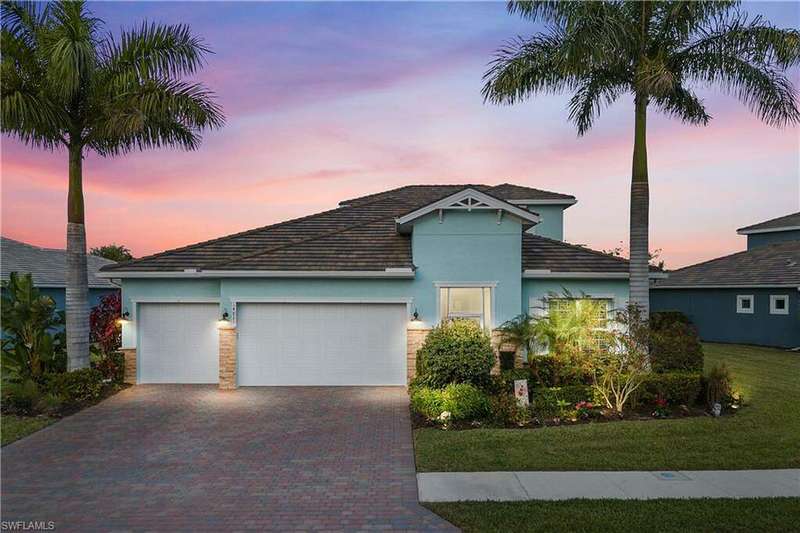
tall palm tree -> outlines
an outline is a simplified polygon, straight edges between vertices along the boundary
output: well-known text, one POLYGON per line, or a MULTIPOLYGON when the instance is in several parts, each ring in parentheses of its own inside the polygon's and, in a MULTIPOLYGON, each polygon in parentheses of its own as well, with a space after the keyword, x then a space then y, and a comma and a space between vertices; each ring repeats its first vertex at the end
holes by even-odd
POLYGON ((142 24, 138 29, 122 32, 118 39, 102 32, 103 21, 92 16, 83 1, 63 1, 42 4, 12 1, 0 3, 2 60, 0 64, 2 113, 0 126, 2 131, 32 147, 45 150, 66 149, 68 155, 67 258, 66 316, 68 364, 69 370, 88 367, 89 353, 86 253, 82 172, 84 154, 91 150, 105 157, 162 146, 174 146, 190 150, 198 148, 203 128, 222 127, 224 116, 211 91, 201 84, 181 81, 201 68, 208 49, 182 25, 166 26, 142 24))
POLYGON ((759 17, 751 18, 740 12, 736 1, 612 1, 604 2, 510 1, 507 6, 509 12, 546 25, 546 30, 528 39, 518 38, 500 48, 485 75, 484 98, 493 103, 512 104, 537 94, 571 92, 569 115, 580 137, 588 131, 601 111, 625 94, 633 95, 635 124, 630 201, 630 300, 647 316, 649 309, 649 274, 648 259, 649 193, 646 139, 648 110, 652 108, 689 124, 706 125, 711 118, 693 88, 715 86, 736 97, 768 124, 779 127, 798 123, 800 118, 793 86, 785 72, 800 62, 800 32, 794 29, 778 29, 759 17))

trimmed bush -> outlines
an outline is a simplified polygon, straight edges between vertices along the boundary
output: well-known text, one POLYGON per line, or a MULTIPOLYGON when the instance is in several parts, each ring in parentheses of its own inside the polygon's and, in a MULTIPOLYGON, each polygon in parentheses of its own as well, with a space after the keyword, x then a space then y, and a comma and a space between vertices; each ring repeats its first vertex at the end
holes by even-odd
POLYGON ((591 376, 576 366, 568 363, 564 358, 558 356, 546 355, 533 355, 528 357, 531 379, 535 384, 545 387, 555 387, 565 385, 583 384, 587 383, 591 380, 591 376))
POLYGON ((432 329, 428 335, 423 345, 417 352, 416 367, 420 383, 433 388, 441 388, 451 383, 470 383, 481 386, 486 385, 491 370, 496 362, 489 335, 474 322, 466 320, 453 320, 444 323, 432 329))
POLYGON ((530 372, 528 368, 516 368, 503 371, 496 375, 491 375, 487 384, 484 389, 491 394, 513 394, 513 381, 523 379, 528 380, 530 385, 530 372))
POLYGON ((435 389, 427 387, 417 387, 411 393, 410 403, 413 410, 431 420, 435 420, 445 411, 450 411, 452 420, 468 420, 484 418, 489 414, 490 405, 488 396, 482 391, 471 384, 462 383, 460 384, 451 384, 443 389, 435 389))
POLYGON ((81 405, 99 399, 102 395, 104 386, 102 373, 95 369, 88 368, 64 373, 53 373, 44 375, 44 387, 47 391, 56 395, 63 399, 64 403, 73 406, 81 405))
POLYGON ((675 405, 690 405, 696 403, 701 391, 702 379, 702 374, 698 372, 669 372, 667 373, 651 373, 646 376, 641 386, 635 393, 637 403, 652 404, 659 398, 663 398, 669 403, 675 405))
POLYGON ((649 342, 650 346, 650 359, 653 371, 658 372, 685 371, 694 372, 701 372, 703 368, 703 351, 697 330, 681 312, 663 312, 654 314, 650 321, 651 330, 649 342))

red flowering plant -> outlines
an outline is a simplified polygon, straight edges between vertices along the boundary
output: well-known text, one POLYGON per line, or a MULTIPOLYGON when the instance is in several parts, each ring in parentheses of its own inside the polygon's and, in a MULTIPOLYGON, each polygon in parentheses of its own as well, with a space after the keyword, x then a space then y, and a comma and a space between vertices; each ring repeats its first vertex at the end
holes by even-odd
POLYGON ((655 402, 655 407, 651 415, 655 418, 667 418, 671 414, 670 410, 668 406, 668 401, 662 397, 658 397, 655 402))
POLYGON ((575 408, 578 419, 586 420, 592 417, 595 411, 595 405, 591 402, 585 401, 581 401, 575 404, 575 408))
POLYGON ((121 298, 119 293, 113 293, 102 298, 98 305, 93 308, 90 314, 90 337, 93 366, 102 372, 105 379, 119 380, 122 370, 121 358, 115 355, 121 344, 121 329, 118 321, 121 315, 121 298))

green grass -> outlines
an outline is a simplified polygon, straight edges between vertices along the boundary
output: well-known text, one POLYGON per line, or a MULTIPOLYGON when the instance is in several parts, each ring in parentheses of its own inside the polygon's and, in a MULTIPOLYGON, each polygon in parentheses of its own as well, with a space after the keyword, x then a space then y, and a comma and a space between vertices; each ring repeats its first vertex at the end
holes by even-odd
POLYGON ((0 446, 4 446, 39 430, 56 421, 56 419, 45 417, 23 417, 12 415, 2 415, 0 418, 0 446))
POLYGON ((746 407, 734 416, 715 419, 711 417, 590 424, 529 430, 507 429, 487 429, 448 431, 427 428, 415 430, 415 446, 418 471, 586 470, 768 469, 800 467, 800 448, 796 445, 800 430, 800 354, 765 348, 736 345, 705 344, 706 366, 725 361, 732 374, 736 388, 743 393, 746 407))
POLYGON ((425 503, 428 508, 467 532, 483 531, 544 532, 560 531, 611 532, 650 531, 683 533, 687 531, 700 532, 782 532, 795 530, 800 522, 800 498, 773 498, 769 499, 738 499, 652 500, 645 501, 619 500, 575 500, 561 501, 425 503))

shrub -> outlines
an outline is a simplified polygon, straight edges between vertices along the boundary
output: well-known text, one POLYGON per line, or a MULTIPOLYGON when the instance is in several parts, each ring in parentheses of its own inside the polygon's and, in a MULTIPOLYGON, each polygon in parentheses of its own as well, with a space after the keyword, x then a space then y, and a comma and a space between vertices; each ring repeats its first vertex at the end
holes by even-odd
POLYGON ((651 329, 661 329, 666 326, 676 323, 687 325, 691 325, 692 323, 686 315, 682 312, 673 310, 674 311, 660 311, 651 313, 649 319, 651 329))
POLYGON ((530 422, 530 412, 529 408, 521 406, 517 403, 517 399, 513 395, 506 393, 493 396, 490 401, 490 418, 493 423, 502 426, 515 426, 524 425, 530 422))
POLYGON ((2 365, 5 378, 20 382, 29 378, 36 380, 45 372, 66 371, 65 336, 63 332, 64 316, 56 311, 55 302, 49 297, 43 296, 34 285, 30 273, 20 277, 16 272, 11 272, 9 280, 2 283, 1 309, 2 335, 2 365))
POLYGON ((563 358, 549 355, 537 355, 528 357, 531 379, 535 384, 546 387, 553 387, 563 385, 571 385, 591 382, 591 373, 584 370, 580 367, 563 358))
POLYGON ((39 387, 37 383, 31 379, 25 379, 20 382, 9 382, 3 384, 2 393, 2 406, 4 411, 26 414, 33 413, 42 395, 39 387))
POLYGON ((669 372, 667 373, 651 373, 645 376, 642 385, 636 394, 635 402, 649 405, 654 404, 660 398, 673 405, 690 405, 696 402, 701 391, 702 374, 698 372, 669 372))
POLYGON ((729 401, 732 396, 731 376, 724 363, 720 365, 714 365, 709 371, 705 378, 705 398, 708 406, 712 406, 716 403, 722 404, 729 401))
POLYGON ((526 368, 513 368, 515 369, 504 370, 496 375, 491 375, 485 387, 486 391, 492 394, 509 394, 513 393, 513 385, 515 380, 530 380, 530 371, 526 368))
POLYGON ((489 400, 486 394, 471 384, 462 383, 460 384, 451 384, 443 389, 435 389, 427 387, 416 387, 411 393, 411 406, 413 410, 431 420, 437 420, 443 412, 450 412, 452 420, 465 420, 485 418, 489 412, 489 400))
POLYGON ((92 309, 90 315, 90 341, 98 353, 106 355, 119 349, 121 345, 121 328, 118 323, 118 320, 121 316, 121 297, 119 293, 115 292, 104 297, 100 300, 99 304, 92 309))
POLYGON ((65 403, 71 406, 76 406, 91 402, 100 398, 103 392, 103 376, 100 371, 90 368, 62 373, 51 373, 44 376, 45 390, 61 397, 65 403))
POLYGON ((548 387, 534 388, 531 393, 532 399, 532 408, 537 415, 547 418, 547 417, 562 416, 565 409, 570 408, 581 402, 592 401, 592 387, 584 385, 573 385, 562 387, 548 387))
POLYGON ((668 320, 662 317, 651 321, 651 329, 649 341, 651 366, 653 371, 658 372, 681 371, 693 371, 700 372, 703 368, 703 350, 697 330, 688 320, 684 321, 676 319, 668 320))
POLYGON ((489 335, 476 323, 466 320, 452 320, 444 323, 432 329, 428 335, 422 347, 418 350, 416 363, 420 383, 435 388, 440 388, 452 383, 471 383, 477 385, 485 385, 495 361, 489 335))
POLYGON ((122 383, 124 380, 124 353, 115 351, 102 355, 92 353, 92 367, 98 370, 106 380, 110 380, 114 383, 122 383))

